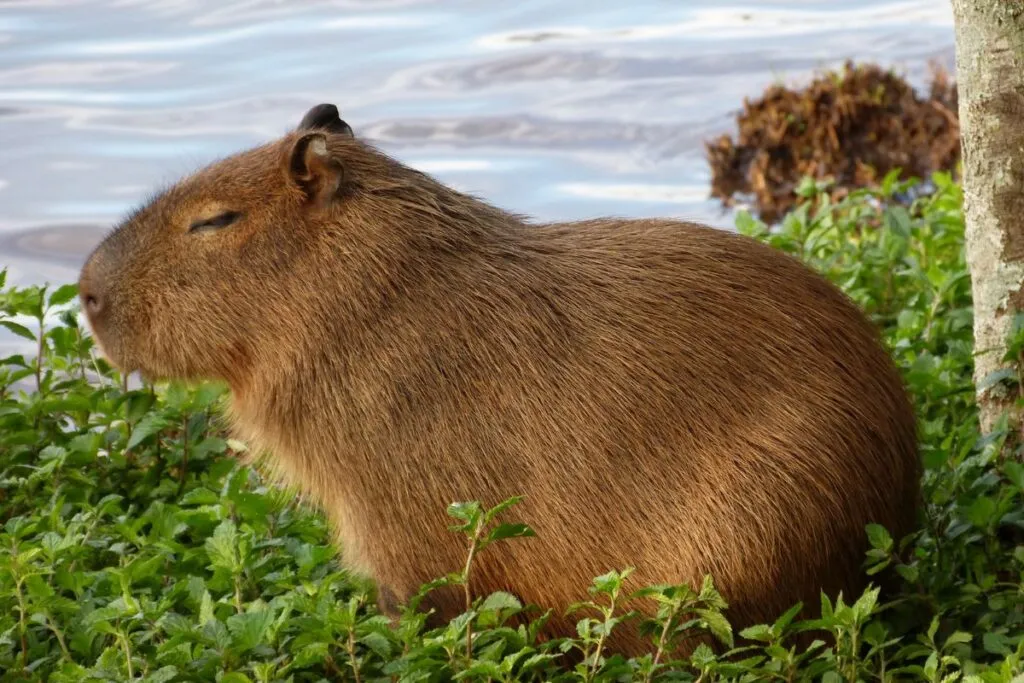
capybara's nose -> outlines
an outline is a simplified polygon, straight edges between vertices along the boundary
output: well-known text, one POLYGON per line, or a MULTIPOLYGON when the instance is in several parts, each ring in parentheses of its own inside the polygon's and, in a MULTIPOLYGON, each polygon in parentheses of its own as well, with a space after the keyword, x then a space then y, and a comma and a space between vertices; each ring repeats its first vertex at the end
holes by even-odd
POLYGON ((103 299, 101 294, 93 293, 96 290, 90 290, 85 295, 84 303, 87 311, 90 315, 95 316, 100 315, 103 309, 103 299))
POLYGON ((105 312, 107 307, 107 298, 102 280, 96 273, 91 260, 83 269, 79 282, 79 296, 85 313, 91 324, 95 324, 105 312))

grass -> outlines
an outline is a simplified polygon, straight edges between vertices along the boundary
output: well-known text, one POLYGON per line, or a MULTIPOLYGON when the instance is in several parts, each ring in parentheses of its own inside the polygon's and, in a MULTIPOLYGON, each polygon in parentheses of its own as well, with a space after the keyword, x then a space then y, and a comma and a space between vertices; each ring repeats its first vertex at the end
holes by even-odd
MULTIPOLYGON (((920 421, 925 503, 918 533, 894 540, 880 526, 866 529, 873 548, 865 559, 865 572, 896 571, 902 584, 886 603, 874 589, 839 599, 823 598, 823 617, 816 623, 796 622, 791 611, 741 634, 756 643, 721 657, 702 646, 685 662, 672 659, 671 643, 686 634, 708 630, 725 644, 738 642, 728 622, 728 610, 709 577, 702 586, 633 586, 628 566, 594 579, 591 603, 579 606, 577 637, 543 644, 535 636, 542 617, 525 626, 509 626, 509 618, 525 609, 510 594, 466 595, 466 614, 433 631, 411 607, 394 626, 373 610, 374 587, 339 566, 324 519, 264 481, 234 457, 246 447, 228 437, 218 418, 222 387, 166 385, 129 390, 116 372, 94 356, 91 340, 78 324, 74 288, 0 288, 0 322, 35 351, 0 361, 0 681, 292 682, 323 681, 726 681, 1024 681, 1024 599, 1022 595, 1024 467, 1003 448, 1007 430, 980 437, 972 381, 972 314, 960 190, 947 176, 936 175, 936 191, 907 205, 892 200, 909 189, 891 178, 833 204, 825 188, 806 181, 800 205, 772 230, 743 213, 737 228, 801 258, 840 285, 879 324, 913 396, 920 421), (658 599, 662 609, 643 626, 650 635, 651 653, 633 660, 612 655, 603 647, 608 631, 629 617, 627 597, 639 589, 658 599), (823 628, 833 640, 801 651, 787 644, 789 636, 808 626, 823 628), (581 662, 567 666, 556 655, 576 651, 581 662), (19 321, 34 320, 41 335, 19 321)), ((453 533, 466 535, 468 561, 437 582, 466 585, 473 559, 493 544, 532 533, 522 525, 496 523, 496 513, 469 501, 451 506, 453 533)), ((1017 373, 1007 371, 989 380, 1017 386, 1017 373)))

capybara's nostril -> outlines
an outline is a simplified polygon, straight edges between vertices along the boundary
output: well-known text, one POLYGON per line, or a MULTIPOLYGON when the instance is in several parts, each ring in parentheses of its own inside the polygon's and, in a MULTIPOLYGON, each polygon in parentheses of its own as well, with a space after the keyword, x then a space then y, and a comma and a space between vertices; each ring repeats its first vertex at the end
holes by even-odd
POLYGON ((90 260, 84 268, 79 280, 79 297, 85 312, 90 321, 94 321, 105 311, 107 302, 102 283, 102 278, 97 277, 95 264, 90 260))
POLYGON ((97 316, 103 311, 103 301, 101 297, 92 293, 86 293, 84 296, 84 303, 88 314, 92 316, 97 316))

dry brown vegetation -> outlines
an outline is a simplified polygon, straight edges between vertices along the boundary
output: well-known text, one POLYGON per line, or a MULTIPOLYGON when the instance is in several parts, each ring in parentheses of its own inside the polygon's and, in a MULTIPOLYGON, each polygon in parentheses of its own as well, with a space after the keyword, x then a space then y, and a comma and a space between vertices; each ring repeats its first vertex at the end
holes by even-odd
POLYGON ((900 169, 902 179, 927 177, 934 171, 955 171, 960 158, 960 146, 956 87, 945 70, 933 65, 929 93, 921 97, 903 77, 873 64, 857 64, 848 61, 841 70, 822 73, 802 90, 773 84, 758 100, 746 100, 736 119, 738 134, 725 134, 705 144, 712 173, 711 194, 729 207, 740 197, 750 202, 752 212, 769 223, 778 220, 797 203, 796 189, 804 176, 834 180, 831 192, 836 199, 856 188, 872 184, 893 169, 900 169))

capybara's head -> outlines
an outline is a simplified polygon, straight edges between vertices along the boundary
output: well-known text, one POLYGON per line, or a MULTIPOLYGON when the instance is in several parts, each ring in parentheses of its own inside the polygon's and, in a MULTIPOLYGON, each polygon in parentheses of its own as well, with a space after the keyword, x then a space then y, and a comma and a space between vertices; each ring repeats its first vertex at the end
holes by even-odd
MULTIPOLYGON (((323 241, 346 231, 356 232, 374 211, 359 199, 373 193, 375 187, 359 187, 358 177, 386 178, 398 172, 398 164, 356 139, 334 105, 324 104, 311 109, 295 130, 275 142, 220 160, 173 185, 135 211, 97 246, 83 267, 80 278, 80 302, 100 348, 112 363, 129 372, 137 370, 149 378, 234 379, 254 362, 276 352, 272 344, 260 344, 269 329, 291 311, 294 325, 297 305, 304 302, 294 288, 315 289, 316 270, 325 270, 323 241)), ((333 250, 332 264, 345 261, 344 247, 333 250)))

